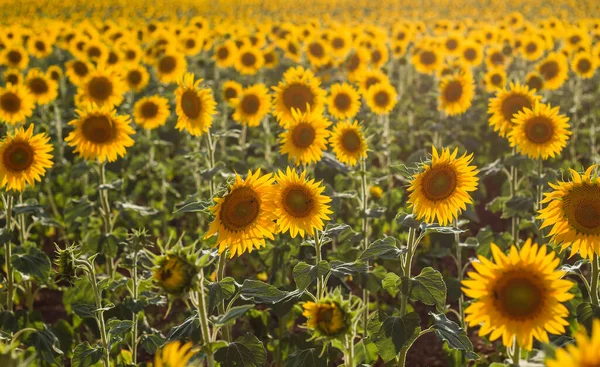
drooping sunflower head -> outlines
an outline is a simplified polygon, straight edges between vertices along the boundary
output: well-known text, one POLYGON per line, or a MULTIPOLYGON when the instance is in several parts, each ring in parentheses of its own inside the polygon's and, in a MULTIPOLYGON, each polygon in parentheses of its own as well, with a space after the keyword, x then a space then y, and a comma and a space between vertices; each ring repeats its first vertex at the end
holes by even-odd
POLYGON ((542 203, 547 205, 539 211, 538 218, 543 220, 541 229, 552 225, 552 229, 548 235, 554 243, 561 245, 561 251, 571 246, 570 257, 579 252, 582 257, 592 259, 594 254, 600 254, 600 183, 594 172, 596 165, 589 167, 583 175, 571 169, 572 178, 571 182, 559 182, 555 184, 550 183, 550 187, 554 188, 552 192, 546 193, 542 203))
POLYGON ((331 86, 328 98, 328 110, 331 115, 337 119, 342 120, 353 118, 359 112, 361 104, 359 92, 350 85, 346 83, 338 83, 331 86))
POLYGON ((261 51, 257 48, 250 45, 248 45, 241 48, 237 53, 234 65, 235 69, 242 75, 254 75, 263 67, 264 63, 264 57, 261 51))
POLYGON ((568 64, 566 56, 559 52, 552 52, 543 60, 537 65, 536 69, 542 76, 544 80, 544 87, 549 90, 556 90, 563 84, 568 77, 568 64))
POLYGON ((321 298, 318 302, 309 301, 302 304, 303 310, 302 315, 307 318, 306 326, 313 334, 312 339, 327 339, 329 340, 342 337, 347 334, 350 330, 353 318, 355 317, 355 312, 350 307, 349 301, 343 298, 338 288, 325 298, 321 298))
POLYGON ((472 262, 475 271, 467 273, 470 279, 462 281, 464 294, 476 300, 465 310, 466 316, 465 320, 470 326, 481 325, 479 334, 483 336, 491 333, 490 340, 495 340, 502 337, 502 343, 508 347, 512 346, 515 339, 522 348, 531 350, 534 338, 544 343, 549 343, 548 333, 561 334, 565 332, 564 326, 570 325, 567 320, 568 310, 563 304, 574 296, 568 292, 574 283, 561 278, 564 272, 557 270, 560 260, 553 252, 547 253, 548 247, 544 245, 539 246, 528 239, 519 251, 515 246, 511 247, 509 255, 505 255, 495 244, 491 245, 494 262, 479 255, 479 262, 472 262))
POLYGON ((488 113, 492 114, 489 119, 489 123, 500 136, 504 137, 512 128, 512 120, 516 114, 526 108, 532 109, 535 102, 541 98, 535 95, 529 88, 518 83, 510 83, 509 88, 498 92, 494 98, 489 101, 488 113))
POLYGON ((194 75, 187 72, 179 82, 179 86, 175 92, 176 98, 176 112, 178 119, 176 124, 176 128, 181 131, 185 130, 194 136, 200 136, 209 131, 213 121, 213 116, 216 112, 216 103, 210 89, 202 88, 198 88, 202 80, 194 81, 194 75))
POLYGON ((554 358, 545 361, 547 367, 579 367, 596 366, 600 365, 600 319, 594 319, 590 335, 589 336, 585 328, 580 329, 574 336, 575 342, 557 350, 554 358))
POLYGON ((367 157, 367 144, 362 126, 356 121, 343 121, 337 123, 334 128, 329 141, 335 154, 337 159, 341 162, 352 166, 356 165, 360 159, 367 157))
POLYGON ((75 147, 75 152, 79 154, 83 159, 113 162, 119 157, 123 157, 126 153, 126 148, 133 146, 134 140, 130 137, 135 133, 130 124, 130 117, 119 115, 109 106, 99 107, 95 105, 88 105, 83 109, 77 110, 78 118, 68 123, 76 128, 64 139, 70 146, 75 147))
POLYGON ((365 96, 366 103, 373 113, 380 115, 385 115, 390 113, 397 104, 397 93, 395 88, 390 83, 378 83, 369 88, 365 96))
POLYGON ((294 238, 299 234, 303 239, 305 233, 312 236, 316 230, 322 230, 324 226, 324 221, 329 220, 328 214, 332 213, 328 204, 332 198, 322 194, 325 189, 321 182, 317 182, 313 179, 307 180, 305 170, 299 175, 294 169, 287 167, 286 172, 279 171, 277 175, 277 181, 275 193, 275 213, 277 220, 278 230, 283 233, 289 232, 291 237, 294 238))
POLYGON ((147 69, 141 65, 137 64, 131 66, 127 68, 124 74, 124 78, 129 90, 134 90, 132 91, 138 92, 142 91, 147 85, 150 77, 147 69))
POLYGON ((187 69, 187 62, 184 54, 173 48, 168 48, 156 59, 155 68, 157 76, 160 82, 167 84, 175 82, 181 79, 187 69))
POLYGON ((471 73, 465 73, 461 74, 456 74, 443 78, 440 82, 440 86, 439 109, 443 111, 448 115, 458 115, 467 111, 471 105, 475 90, 473 78, 471 73))
POLYGON ((36 181, 40 182, 47 169, 53 167, 52 156, 53 146, 49 143, 50 139, 45 133, 37 134, 33 134, 34 125, 30 124, 26 131, 23 127, 18 127, 13 135, 9 133, 0 145, 0 186, 9 190, 13 190, 21 192, 25 190, 27 184, 33 188, 36 181))
POLYGON ((25 122, 26 118, 32 115, 34 107, 35 107, 33 99, 29 94, 29 92, 26 87, 20 84, 7 85, 5 88, 0 88, 0 121, 13 125, 19 124, 25 122))
POLYGON ((484 84, 487 92, 492 93, 504 90, 506 86, 507 78, 506 71, 501 68, 496 68, 488 70, 484 77, 484 84))
POLYGON ((198 269, 187 259, 183 256, 174 252, 157 257, 153 271, 153 279, 161 289, 170 294, 179 295, 187 293, 192 286, 195 277, 198 273, 198 269))
POLYGON ((151 130, 159 127, 165 124, 170 114, 169 102, 166 98, 157 95, 145 97, 135 103, 133 111, 134 119, 135 123, 145 129, 151 130))
POLYGON ((194 357, 198 350, 192 348, 193 344, 189 342, 185 344, 179 341, 173 341, 168 343, 159 351, 155 354, 153 367, 183 367, 187 366, 189 361, 194 357))
POLYGON ((571 66, 572 70, 580 77, 584 79, 588 79, 593 76, 598 66, 598 59, 593 57, 592 53, 586 52, 579 52, 574 55, 573 60, 571 66))
POLYGON ((316 115, 321 114, 324 108, 324 103, 325 91, 320 88, 320 81, 312 72, 301 67, 296 67, 287 70, 278 86, 272 88, 275 92, 274 101, 274 114, 278 119, 280 124, 284 127, 293 120, 292 112, 293 108, 303 113, 309 112, 316 115))
POLYGON ((250 127, 258 126, 266 115, 271 111, 271 97, 267 88, 264 84, 255 84, 244 89, 236 100, 232 101, 235 106, 235 111, 233 115, 234 120, 250 127))
POLYGON ((293 159, 296 165, 302 165, 311 164, 320 161, 324 152, 327 148, 327 139, 331 133, 327 129, 332 123, 321 115, 312 114, 310 110, 304 113, 294 109, 293 117, 293 121, 289 124, 284 132, 280 134, 280 140, 281 144, 280 151, 283 154, 288 154, 289 160, 293 159))
POLYGON ((518 152, 533 159, 546 159, 558 155, 566 145, 571 132, 569 129, 569 118, 564 115, 559 115, 559 107, 552 108, 550 105, 540 103, 536 101, 532 108, 525 108, 514 116, 512 120, 513 126, 511 130, 508 134, 508 138, 511 146, 516 147, 518 152))
POLYGON ((229 188, 228 192, 223 197, 215 198, 216 204, 210 209, 215 217, 204 237, 205 239, 218 234, 215 246, 219 246, 219 255, 229 249, 230 258, 265 246, 265 238, 273 240, 277 229, 275 222, 276 218, 274 211, 274 179, 272 174, 261 175, 260 169, 253 173, 249 171, 245 180, 236 174, 235 181, 229 188))
POLYGON ((28 72, 25 80, 25 84, 35 102, 40 105, 47 104, 55 100, 58 95, 58 86, 57 82, 51 79, 40 70, 36 68, 31 68, 28 72))
POLYGON ((413 208, 413 212, 419 220, 423 220, 428 223, 437 222, 442 225, 447 225, 459 216, 462 210, 466 210, 466 205, 473 202, 469 192, 477 190, 478 180, 476 167, 470 164, 473 159, 473 154, 458 156, 458 148, 451 152, 449 148, 443 148, 440 154, 436 148, 432 146, 432 157, 430 163, 424 164, 423 171, 415 175, 408 189, 410 193, 408 202, 413 208))

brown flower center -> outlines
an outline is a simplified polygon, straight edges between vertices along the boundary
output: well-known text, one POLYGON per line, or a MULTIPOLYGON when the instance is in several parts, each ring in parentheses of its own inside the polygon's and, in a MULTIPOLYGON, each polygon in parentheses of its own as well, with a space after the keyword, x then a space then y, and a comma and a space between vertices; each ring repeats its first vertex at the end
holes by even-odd
POLYGON ((187 117, 191 119, 195 119, 199 117, 201 113, 202 107, 202 102, 200 98, 197 93, 191 90, 187 90, 182 94, 181 101, 181 106, 184 113, 187 117))
POLYGON ((129 84, 133 86, 136 86, 140 84, 142 80, 142 74, 137 70, 132 70, 128 72, 127 77, 129 84))
POLYGON ((455 189, 457 184, 457 178, 455 170, 451 166, 445 165, 440 165, 435 167, 431 167, 425 174, 422 181, 422 190, 425 197, 432 201, 438 201, 443 200, 451 196, 455 189))
POLYGON ((546 61, 540 68, 540 72, 544 78, 546 80, 550 80, 554 78, 558 75, 559 71, 560 70, 557 62, 555 61, 546 61))
POLYGON ((23 58, 23 56, 20 51, 12 50, 8 52, 7 57, 8 60, 10 64, 15 65, 20 63, 23 58))
POLYGON ((563 209, 569 225, 581 233, 588 235, 595 235, 600 234, 600 187, 592 184, 585 183, 580 186, 573 187, 563 200, 563 209))
POLYGON ((387 91, 382 91, 375 92, 374 98, 375 104, 379 107, 386 107, 389 105, 390 101, 390 96, 387 91))
POLYGON ((89 70, 87 66, 84 62, 79 61, 75 61, 77 62, 73 63, 73 70, 75 73, 76 74, 81 77, 85 76, 88 74, 89 70))
POLYGON ((241 60, 241 61, 244 66, 251 67, 255 65, 257 61, 257 57, 251 52, 246 52, 242 55, 241 60))
POLYGON ((27 84, 29 89, 33 94, 37 95, 41 95, 47 93, 49 89, 49 87, 47 83, 43 78, 39 77, 35 77, 35 78, 30 79, 27 84))
POLYGON ((144 103, 141 107, 140 111, 142 116, 146 119, 150 119, 156 117, 158 113, 159 109, 158 105, 153 102, 149 101, 144 103))
POLYGON ((304 186, 296 185, 286 189, 283 194, 283 206, 286 212, 290 215, 297 218, 303 218, 310 215, 314 207, 315 203, 311 194, 304 186))
POLYGON ((32 148, 28 143, 24 142, 14 142, 8 146, 4 152, 3 157, 3 163, 7 169, 13 172, 19 172, 27 170, 33 163, 35 154, 32 148))
POLYGON ((237 232, 245 229, 258 218, 260 211, 260 199, 257 193, 250 187, 240 187, 227 194, 222 203, 219 218, 226 229, 233 232, 237 232))
POLYGON ((316 132, 312 124, 308 123, 300 123, 293 128, 292 135, 292 142, 295 147, 303 149, 310 147, 313 143, 316 137, 316 132))
POLYGON ((435 53, 431 51, 422 51, 419 55, 420 62, 424 65, 430 65, 434 64, 437 60, 437 57, 435 53))
POLYGON ((325 51, 323 47, 320 43, 316 42, 309 44, 309 50, 310 54, 318 58, 321 58, 325 56, 325 51))
POLYGON ((512 94, 507 97, 503 102, 501 108, 502 113, 505 121, 510 122, 513 116, 525 108, 531 108, 531 102, 529 98, 521 94, 512 94))
POLYGON ((170 73, 174 71, 176 69, 177 65, 177 61, 174 56, 167 55, 165 56, 164 56, 160 59, 158 67, 161 73, 170 73))
POLYGON ((16 94, 12 92, 5 92, 0 98, 0 106, 2 110, 12 114, 19 111, 22 103, 21 98, 16 94))
POLYGON ((299 83, 292 83, 285 88, 282 95, 283 102, 286 108, 290 110, 293 108, 298 109, 302 112, 305 112, 307 109, 307 104, 312 107, 315 97, 309 86, 299 83))
POLYGON ((347 130, 342 133, 341 144, 346 151, 351 153, 355 153, 359 151, 361 147, 361 140, 359 136, 356 131, 352 130, 347 130))
POLYGON ((498 281, 493 290, 495 304, 502 314, 514 319, 528 319, 535 316, 540 310, 544 304, 544 297, 545 291, 542 285, 540 285, 536 275, 530 274, 519 274, 510 273, 504 274, 498 281))
POLYGON ((346 111, 350 108, 352 101, 349 95, 345 93, 340 93, 335 96, 334 100, 334 104, 337 109, 341 111, 346 111))
POLYGON ((117 135, 116 127, 109 117, 101 115, 93 115, 88 117, 83 121, 82 128, 82 132, 85 139, 94 143, 101 144, 111 142, 117 135))
POLYGON ((88 86, 88 92, 91 97, 96 100, 104 102, 112 95, 113 91, 113 85, 110 79, 106 77, 102 76, 97 76, 99 77, 94 77, 89 81, 88 86))
POLYGON ((455 80, 448 83, 445 88, 443 92, 444 98, 446 101, 451 103, 454 102, 459 101, 463 94, 463 87, 460 81, 455 80))
POLYGON ((554 134, 554 128, 552 122, 549 118, 542 116, 538 116, 530 119, 526 122, 525 129, 525 133, 529 141, 530 141, 536 144, 543 144, 549 142, 552 138, 554 134))
POLYGON ((253 115, 257 113, 259 109, 260 105, 260 99, 255 95, 246 95, 243 99, 241 103, 241 106, 243 110, 246 114, 253 115))

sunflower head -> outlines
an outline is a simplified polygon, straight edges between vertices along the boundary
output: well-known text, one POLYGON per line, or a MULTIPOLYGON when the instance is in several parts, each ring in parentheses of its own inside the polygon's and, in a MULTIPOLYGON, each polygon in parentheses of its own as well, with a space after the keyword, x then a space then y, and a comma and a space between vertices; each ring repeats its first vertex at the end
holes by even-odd
POLYGON ((340 120, 349 119, 353 118, 359 111, 361 106, 360 95, 352 86, 346 83, 341 84, 335 84, 331 86, 328 101, 328 109, 330 114, 334 117, 340 120))
POLYGON ((313 334, 312 339, 321 339, 330 340, 338 338, 342 338, 351 331, 352 321, 356 313, 350 306, 350 301, 343 298, 338 287, 336 290, 326 297, 321 299, 317 302, 309 301, 302 304, 303 311, 302 315, 307 318, 306 326, 313 334))
POLYGON ((471 73, 464 73, 462 74, 456 74, 443 78, 440 83, 439 109, 443 111, 448 115, 458 115, 464 113, 471 105, 475 90, 473 79, 471 73))
POLYGON ((185 367, 198 351, 197 349, 193 348, 193 344, 189 342, 185 344, 179 341, 173 341, 166 344, 161 350, 157 351, 154 357, 154 362, 153 367, 185 367))
POLYGON ((97 69, 90 72, 80 86, 78 94, 79 96, 78 100, 84 103, 92 103, 101 106, 107 106, 112 107, 120 105, 123 100, 123 95, 126 90, 126 87, 121 75, 114 72, 101 66, 100 65, 97 69))
POLYGON ((585 328, 580 329, 574 336, 575 342, 557 350, 554 358, 545 361, 547 367, 577 367, 596 366, 600 365, 600 320, 594 318, 591 332, 589 336, 585 328))
POLYGON ((211 89, 199 88, 202 79, 195 81, 193 73, 186 73, 179 82, 179 86, 175 92, 176 98, 176 113, 178 118, 176 127, 179 131, 185 130, 194 136, 200 136, 209 131, 213 121, 213 116, 216 112, 216 104, 211 89))
POLYGON ((378 200, 382 198, 384 194, 383 191, 383 190, 380 186, 376 185, 372 185, 369 189, 369 196, 374 199, 378 200))
POLYGON ((223 100, 230 106, 234 106, 232 101, 238 98, 241 93, 244 87, 239 83, 232 80, 230 80, 223 83, 222 92, 223 100))
POLYGON ((477 170, 475 166, 469 165, 473 159, 473 154, 458 156, 458 149, 452 151, 443 147, 440 154, 436 148, 432 146, 432 155, 431 162, 424 164, 422 172, 418 173, 412 180, 408 189, 410 193, 408 202, 413 208, 413 212, 419 220, 423 220, 428 223, 436 221, 442 225, 447 225, 459 216, 462 211, 466 209, 466 204, 472 203, 472 199, 469 193, 476 190, 478 185, 477 170))
POLYGON ((505 70, 500 68, 490 69, 485 75, 484 78, 484 84, 487 92, 493 93, 501 91, 505 89, 507 79, 507 75, 505 70))
POLYGON ((134 120, 137 125, 149 130, 155 129, 165 124, 170 114, 169 103, 168 99, 158 96, 148 96, 150 97, 145 97, 136 102, 133 109, 134 120))
POLYGON ((475 271, 468 273, 469 279, 462 282, 464 294, 476 300, 465 310, 466 316, 465 320, 470 326, 481 325, 479 334, 483 336, 491 333, 490 339, 495 340, 501 337, 504 345, 510 348, 516 340, 520 346, 527 350, 531 350, 534 338, 544 343, 549 343, 548 333, 564 333, 567 325, 568 310, 562 303, 574 297, 568 292, 574 283, 562 278, 564 272, 557 270, 560 260, 547 246, 534 244, 529 238, 519 251, 514 245, 507 256, 494 244, 491 245, 494 263, 479 255, 479 262, 473 262, 475 271))
POLYGON ((544 87, 544 80, 538 72, 534 71, 529 73, 528 73, 526 77, 526 86, 531 90, 535 92, 536 91, 541 91, 544 87))
POLYGON ((283 127, 294 120, 292 112, 295 109, 303 113, 309 112, 316 115, 321 114, 323 110, 325 93, 320 87, 320 81, 312 72, 301 67, 287 69, 282 80, 277 87, 272 88, 275 92, 274 105, 274 113, 283 127))
POLYGON ((532 109, 536 101, 541 97, 536 95, 529 88, 518 83, 510 83, 509 88, 498 92, 494 98, 489 101, 488 113, 492 114, 489 119, 489 123, 500 136, 504 137, 512 128, 513 123, 512 120, 516 114, 526 108, 532 109))
POLYGON ((323 153, 327 148, 327 139, 331 133, 326 129, 330 126, 331 122, 322 116, 312 114, 310 110, 304 113, 294 109, 292 122, 288 125, 286 131, 280 134, 281 147, 279 152, 289 155, 289 159, 293 159, 296 165, 311 164, 321 160, 323 153))
POLYGON ((50 78, 40 70, 34 68, 30 69, 25 80, 25 84, 30 93, 30 94, 37 104, 42 105, 47 104, 55 100, 58 95, 58 83, 50 78))
POLYGON ((130 67, 125 71, 124 76, 125 81, 129 89, 138 92, 142 91, 147 85, 150 77, 148 71, 144 66, 140 65, 135 65, 130 67))
POLYGON ((6 123, 13 125, 23 123, 28 117, 32 115, 34 107, 34 102, 32 97, 30 96, 26 86, 19 84, 12 84, 7 86, 4 88, 0 88, 0 120, 6 123))
POLYGON ((257 84, 246 88, 245 88, 236 99, 231 101, 235 106, 235 111, 233 115, 234 120, 252 127, 258 126, 271 109, 271 97, 267 88, 264 84, 257 84))
POLYGON ((17 69, 8 69, 3 73, 5 83, 6 85, 11 84, 15 85, 17 84, 21 84, 23 80, 23 76, 19 70, 17 69))
POLYGON ((565 81, 568 77, 568 64, 566 56, 558 51, 551 53, 537 65, 536 69, 542 76, 544 80, 544 87, 549 90, 554 90, 559 88, 565 81))
POLYGON ((189 291, 198 272, 198 270, 193 263, 180 254, 174 253, 168 253, 156 259, 153 271, 153 278, 159 287, 169 294, 180 295, 189 291))
POLYGON ((571 69, 580 77, 584 79, 588 79, 592 77, 596 70, 598 65, 598 61, 591 53, 587 52, 578 52, 574 57, 571 65, 571 69))
POLYGON ((184 54, 173 48, 168 48, 155 60, 155 68, 157 76, 160 82, 167 84, 178 81, 183 76, 187 69, 187 62, 184 54))
POLYGON ((343 121, 336 124, 329 140, 336 157, 340 162, 353 166, 357 164, 360 159, 367 157, 367 152, 368 146, 364 134, 362 126, 356 121, 343 121))
POLYGON ((378 83, 369 88, 365 96, 367 106, 376 114, 381 115, 385 115, 390 113, 393 109, 397 103, 397 93, 395 88, 391 84, 387 83, 378 83))
POLYGON ((36 181, 40 182, 47 169, 53 167, 52 156, 53 146, 49 143, 50 139, 46 134, 33 134, 34 127, 32 123, 26 130, 22 127, 17 128, 14 134, 9 133, 0 145, 0 187, 4 187, 8 190, 14 190, 20 192, 24 191, 28 183, 32 188, 36 181))

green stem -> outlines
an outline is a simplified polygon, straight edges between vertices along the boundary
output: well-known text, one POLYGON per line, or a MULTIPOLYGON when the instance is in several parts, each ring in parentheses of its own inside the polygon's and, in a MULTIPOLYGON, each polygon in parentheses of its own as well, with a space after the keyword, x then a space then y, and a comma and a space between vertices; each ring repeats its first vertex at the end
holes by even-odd
POLYGON ((539 158, 537 162, 538 183, 536 186, 537 195, 536 200, 536 210, 539 210, 538 211, 542 209, 543 191, 543 186, 541 178, 542 177, 543 169, 543 162, 542 158, 539 158))
POLYGON ((269 116, 267 113, 263 119, 263 125, 265 133, 264 140, 264 154, 266 163, 269 167, 271 164, 271 145, 270 141, 271 137, 271 133, 269 120, 269 116))
POLYGON ((63 134, 62 119, 58 105, 55 101, 54 106, 55 121, 57 134, 58 155, 58 159, 61 163, 62 162, 64 155, 64 147, 63 134))
MULTIPOLYGON (((361 189, 362 217, 362 226, 363 238, 362 247, 363 251, 367 249, 369 245, 369 225, 367 213, 368 207, 368 189, 366 165, 366 159, 362 158, 360 161, 361 189)), ((369 291, 365 288, 362 295, 363 307, 363 333, 366 333, 369 315, 369 291)))
MULTIPOLYGON (((317 230, 315 230, 314 237, 315 242, 316 258, 316 264, 318 267, 318 264, 322 261, 321 244, 319 237, 319 234, 317 230)), ((320 300, 323 295, 323 290, 324 286, 323 281, 323 277, 319 276, 318 278, 317 276, 317 285, 316 298, 320 300)))
POLYGON ((154 163, 155 151, 155 145, 153 144, 152 137, 152 130, 148 129, 145 129, 146 135, 147 140, 149 145, 149 163, 152 164, 154 163))
POLYGON ((347 335, 345 337, 345 346, 344 365, 348 367, 354 367, 354 354, 353 339, 351 336, 347 335))
MULTIPOLYGON (((5 264, 7 275, 7 310, 11 313, 13 310, 14 284, 14 275, 11 262, 12 251, 12 247, 10 241, 5 242, 5 264)), ((12 213, 14 201, 14 197, 9 193, 6 202, 6 229, 9 234, 12 230, 12 213)))
MULTIPOLYGON (((416 238, 416 228, 410 228, 409 230, 407 242, 407 252, 404 257, 402 267, 402 272, 403 276, 410 278, 411 270, 412 259, 414 254, 416 238)), ((408 302, 408 296, 404 294, 401 294, 401 303, 400 316, 404 316, 407 314, 408 302)))
MULTIPOLYGON (((460 244, 460 236, 458 232, 454 234, 456 246, 457 271, 459 284, 462 284, 463 276, 462 251, 460 244)), ((464 320, 464 306, 463 308, 464 300, 464 296, 462 291, 458 300, 458 304, 460 317, 460 324, 463 329, 467 330, 467 326, 464 320)), ((456 218, 454 224, 457 229, 458 227, 458 221, 456 218)))
MULTIPOLYGON (((206 133, 207 138, 208 154, 208 166, 209 170, 212 170, 215 166, 215 159, 214 152, 215 148, 210 130, 206 133)), ((212 174, 209 180, 210 195, 212 199, 213 195, 214 196, 216 189, 215 190, 214 180, 212 176, 212 174)))
POLYGON ((516 339, 514 341, 514 347, 513 351, 512 360, 514 366, 520 366, 520 347, 516 339))
MULTIPOLYGON (((138 328, 138 315, 134 311, 132 318, 132 354, 132 361, 134 365, 137 365, 137 350, 138 328)), ((138 297, 138 282, 137 261, 137 257, 138 253, 137 248, 134 252, 133 260, 132 275, 132 297, 135 302, 138 297)))
MULTIPOLYGON (((112 224, 111 217, 110 204, 108 196, 108 190, 99 188, 99 198, 102 209, 102 214, 104 226, 103 228, 105 236, 109 235, 112 231, 112 224)), ((100 165, 100 185, 106 185, 106 162, 102 162, 100 165)), ((114 259, 106 256, 107 271, 108 275, 112 278, 114 273, 114 259)))
POLYGON ((599 258, 597 254, 594 254, 592 262, 592 272, 590 286, 590 300, 592 304, 597 306, 599 305, 598 290, 598 281, 600 270, 599 262, 599 258))
POLYGON ((207 357, 207 367, 214 367, 215 365, 214 356, 212 350, 212 339, 209 327, 206 303, 205 296, 204 279, 205 281, 203 269, 200 272, 199 289, 197 292, 197 308, 200 321, 201 330, 203 342, 207 347, 205 352, 207 357))
MULTIPOLYGON (((225 275, 225 269, 227 258, 227 250, 219 256, 218 266, 216 276, 217 283, 218 282, 222 281, 225 275)), ((232 339, 231 334, 231 325, 225 325, 222 329, 222 335, 224 340, 230 343, 232 339)), ((223 300, 218 306, 219 314, 221 315, 225 314, 225 301, 223 300)))

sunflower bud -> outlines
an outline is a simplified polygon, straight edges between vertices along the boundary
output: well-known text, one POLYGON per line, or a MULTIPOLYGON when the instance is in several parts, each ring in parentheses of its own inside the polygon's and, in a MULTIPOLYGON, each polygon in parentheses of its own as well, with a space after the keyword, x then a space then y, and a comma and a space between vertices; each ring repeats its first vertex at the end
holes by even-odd
POLYGON ((188 291, 192 285, 192 281, 197 272, 196 268, 184 258, 174 254, 168 254, 158 258, 157 265, 154 271, 154 279, 158 284, 162 288, 168 293, 178 295, 188 291))
POLYGON ((76 249, 74 246, 67 246, 64 250, 56 246, 57 257, 55 263, 58 267, 58 271, 56 276, 56 280, 57 284, 68 285, 73 285, 76 279, 75 253, 76 249))
POLYGON ((313 331, 313 338, 318 338, 333 339, 345 335, 350 331, 354 314, 350 307, 349 301, 345 301, 342 297, 340 292, 337 291, 316 303, 311 301, 306 302, 302 305, 304 312, 301 314, 308 319, 306 324, 307 328, 313 331))

